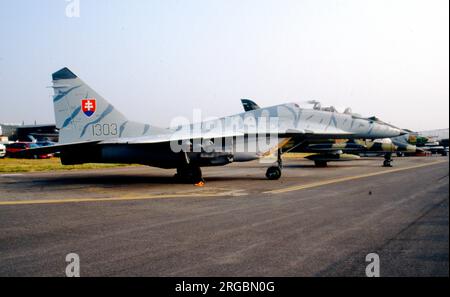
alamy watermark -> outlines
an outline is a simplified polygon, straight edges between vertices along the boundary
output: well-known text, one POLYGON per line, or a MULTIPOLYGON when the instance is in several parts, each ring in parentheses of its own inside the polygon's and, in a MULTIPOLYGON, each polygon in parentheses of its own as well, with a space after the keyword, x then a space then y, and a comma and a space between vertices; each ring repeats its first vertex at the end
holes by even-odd
POLYGON ((170 138, 170 147, 172 151, 176 153, 183 152, 205 153, 209 154, 220 153, 227 153, 234 154, 238 153, 249 154, 260 157, 268 156, 276 151, 283 139, 279 137, 280 126, 279 117, 272 116, 267 112, 263 111, 257 115, 252 113, 238 115, 222 118, 207 118, 203 119, 200 108, 193 111, 193 117, 192 121, 184 117, 177 117, 173 119, 170 124, 170 129, 174 131, 170 138))
POLYGON ((80 0, 65 0, 63 1, 68 2, 65 8, 65 13, 67 17, 72 18, 79 18, 80 16, 80 0))
POLYGON ((68 254, 67 254, 65 259, 68 264, 67 265, 65 271, 67 277, 80 277, 80 258, 78 254, 74 253, 70 253, 68 254))
POLYGON ((366 262, 370 262, 369 263, 366 267, 366 268, 365 272, 367 277, 380 277, 380 258, 378 254, 376 253, 370 253, 365 257, 366 262))

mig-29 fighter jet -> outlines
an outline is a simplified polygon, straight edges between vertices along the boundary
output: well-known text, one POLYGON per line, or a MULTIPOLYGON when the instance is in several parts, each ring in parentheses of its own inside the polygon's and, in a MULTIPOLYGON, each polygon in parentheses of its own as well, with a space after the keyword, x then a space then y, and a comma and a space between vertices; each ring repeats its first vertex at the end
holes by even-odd
POLYGON ((201 166, 220 166, 235 162, 241 162, 259 159, 278 151, 277 165, 268 168, 266 175, 269 179, 280 179, 282 169, 280 149, 291 139, 337 139, 382 138, 402 135, 403 131, 390 125, 374 120, 353 117, 349 115, 317 110, 304 110, 294 103, 283 104, 193 124, 180 125, 175 128, 161 128, 129 120, 111 104, 85 83, 66 67, 52 74, 54 94, 53 100, 56 124, 59 129, 59 144, 49 147, 27 150, 22 154, 34 154, 60 152, 62 164, 102 163, 119 163, 140 164, 169 169, 173 168, 177 170, 176 178, 199 184, 203 183, 201 166))

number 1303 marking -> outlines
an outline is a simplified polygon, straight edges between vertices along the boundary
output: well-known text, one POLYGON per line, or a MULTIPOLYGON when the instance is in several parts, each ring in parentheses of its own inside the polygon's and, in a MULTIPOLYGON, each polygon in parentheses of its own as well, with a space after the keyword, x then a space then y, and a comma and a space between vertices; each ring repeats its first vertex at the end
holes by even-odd
POLYGON ((93 136, 106 136, 113 135, 113 136, 117 135, 118 132, 116 123, 111 123, 113 124, 96 124, 92 126, 92 130, 93 136))

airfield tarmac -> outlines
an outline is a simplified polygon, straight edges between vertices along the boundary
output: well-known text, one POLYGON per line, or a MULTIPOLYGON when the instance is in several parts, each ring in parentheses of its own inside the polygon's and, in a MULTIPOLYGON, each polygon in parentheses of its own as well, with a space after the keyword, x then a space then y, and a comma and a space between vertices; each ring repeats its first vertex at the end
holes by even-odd
POLYGON ((379 253, 381 276, 449 276, 449 163, 446 157, 395 158, 393 168, 381 168, 382 158, 377 158, 330 164, 329 168, 315 168, 310 161, 299 159, 285 159, 282 179, 275 181, 266 180, 264 174, 268 165, 255 162, 203 169, 206 184, 203 188, 173 183, 174 171, 145 167, 127 167, 98 170, 19 174, 0 174, 0 276, 65 276, 66 254, 74 252, 80 255, 82 276, 365 276, 366 254, 379 253))

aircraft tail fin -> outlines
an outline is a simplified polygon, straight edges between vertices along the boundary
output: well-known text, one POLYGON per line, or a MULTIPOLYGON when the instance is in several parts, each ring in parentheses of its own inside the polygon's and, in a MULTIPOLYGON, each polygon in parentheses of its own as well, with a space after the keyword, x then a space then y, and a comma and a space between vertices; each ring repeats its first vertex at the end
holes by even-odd
POLYGON ((241 99, 241 102, 245 112, 251 111, 254 110, 260 109, 260 107, 253 101, 249 99, 241 99))
POLYGON ((85 141, 103 140, 113 138, 142 136, 151 134, 156 128, 148 125, 130 121, 110 103, 75 75, 69 68, 64 68, 52 74, 54 94, 53 100, 56 124, 60 131, 59 143, 67 143, 85 141))

